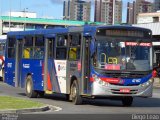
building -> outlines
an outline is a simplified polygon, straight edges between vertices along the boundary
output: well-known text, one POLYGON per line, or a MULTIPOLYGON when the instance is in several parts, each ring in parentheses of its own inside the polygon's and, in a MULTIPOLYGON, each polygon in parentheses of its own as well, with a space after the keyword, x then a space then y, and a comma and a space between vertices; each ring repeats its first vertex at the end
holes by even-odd
POLYGON ((128 4, 127 9, 127 23, 130 24, 136 24, 137 22, 137 17, 139 13, 150 13, 154 11, 153 3, 149 2, 145 0, 137 0, 132 3, 130 3, 128 2, 127 6, 128 4))
POLYGON ((108 24, 112 24, 113 22, 113 20, 115 24, 120 24, 122 21, 122 1, 120 0, 95 0, 95 16, 94 21, 99 22, 103 22, 108 24), (113 10, 113 6, 114 8, 114 13, 113 10), (114 3, 115 1, 115 5, 114 3), (113 19, 114 17, 114 20, 113 19))
POLYGON ((134 22, 134 15, 135 9, 134 11, 135 7, 135 1, 133 1, 133 3, 128 2, 127 5, 127 23, 129 24, 133 24, 134 22))
POLYGON ((160 9, 160 0, 154 0, 154 7, 155 11, 159 11, 160 9))
POLYGON ((156 12, 154 13, 142 13, 138 14, 137 20, 137 24, 145 23, 149 23, 160 22, 160 12, 156 12))
MULTIPOLYGON (((86 22, 82 21, 76 21, 62 20, 52 19, 36 18, 17 17, 3 16, 1 16, 0 19, 0 35, 3 35, 8 33, 6 32, 13 31, 21 31, 28 30, 43 29, 47 29, 57 27, 75 26, 81 26, 86 24, 86 22)), ((96 23, 94 22, 94 24, 103 24, 105 23, 96 22, 96 23)), ((92 24, 93 22, 88 22, 88 24, 92 24)))
POLYGON ((90 21, 91 4, 91 1, 74 0, 66 0, 68 1, 64 1, 63 8, 63 18, 68 20, 72 20, 85 21, 90 21))
POLYGON ((38 15, 34 12, 22 11, 18 12, 11 12, 10 14, 10 11, 8 16, 17 17, 23 17, 32 18, 36 18, 37 16, 38 15))
POLYGON ((152 30, 153 40, 155 42, 151 43, 153 44, 153 49, 154 53, 153 51, 154 57, 153 63, 156 64, 160 62, 160 29, 159 31, 160 26, 160 22, 156 22, 158 23, 149 23, 137 24, 133 24, 133 26, 145 28, 150 29, 152 30))

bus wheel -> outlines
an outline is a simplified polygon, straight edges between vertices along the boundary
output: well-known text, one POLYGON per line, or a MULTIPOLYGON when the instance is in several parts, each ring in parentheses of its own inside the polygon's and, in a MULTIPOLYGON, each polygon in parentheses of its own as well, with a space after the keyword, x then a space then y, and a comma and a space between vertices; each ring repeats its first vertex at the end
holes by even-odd
POLYGON ((122 97, 122 102, 123 106, 131 106, 133 102, 133 97, 124 97, 123 99, 122 97))
POLYGON ((76 80, 74 80, 71 86, 71 92, 70 97, 72 101, 75 105, 79 105, 82 104, 82 98, 79 94, 79 89, 78 84, 76 80))
POLYGON ((25 88, 27 97, 32 98, 36 98, 38 95, 37 91, 33 90, 33 86, 32 77, 29 75, 26 80, 26 84, 25 88))

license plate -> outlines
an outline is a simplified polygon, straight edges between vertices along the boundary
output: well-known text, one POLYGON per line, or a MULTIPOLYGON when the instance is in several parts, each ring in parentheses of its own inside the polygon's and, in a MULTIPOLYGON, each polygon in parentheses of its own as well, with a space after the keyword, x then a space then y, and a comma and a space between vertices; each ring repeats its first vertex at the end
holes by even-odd
POLYGON ((125 93, 130 93, 130 89, 126 88, 122 88, 121 90, 120 88, 120 92, 125 93))

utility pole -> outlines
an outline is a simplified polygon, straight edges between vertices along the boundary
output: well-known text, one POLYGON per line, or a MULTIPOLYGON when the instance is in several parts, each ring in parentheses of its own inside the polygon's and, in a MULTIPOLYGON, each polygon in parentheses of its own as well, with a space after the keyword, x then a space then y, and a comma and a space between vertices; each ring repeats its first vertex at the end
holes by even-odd
POLYGON ((26 29, 26 17, 27 17, 26 13, 28 8, 24 8, 24 12, 23 10, 25 19, 24 26, 24 32, 26 29))
POLYGON ((11 27, 10 29, 11 25, 11 0, 9 2, 9 10, 10 8, 9 13, 9 31, 11 31, 11 27))

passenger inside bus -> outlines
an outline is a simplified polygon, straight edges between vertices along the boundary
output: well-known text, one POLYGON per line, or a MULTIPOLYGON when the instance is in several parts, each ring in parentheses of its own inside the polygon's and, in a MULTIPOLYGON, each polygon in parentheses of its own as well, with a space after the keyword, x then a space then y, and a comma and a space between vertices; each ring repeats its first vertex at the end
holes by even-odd
POLYGON ((77 58, 77 48, 70 48, 69 55, 69 59, 76 60, 77 58))
POLYGON ((25 59, 29 58, 32 58, 32 51, 33 53, 32 48, 25 48, 23 51, 23 58, 27 58, 25 59))
POLYGON ((36 59, 43 59, 44 55, 44 51, 40 48, 38 46, 35 50, 34 57, 36 59))

